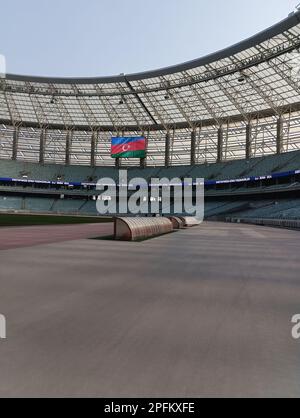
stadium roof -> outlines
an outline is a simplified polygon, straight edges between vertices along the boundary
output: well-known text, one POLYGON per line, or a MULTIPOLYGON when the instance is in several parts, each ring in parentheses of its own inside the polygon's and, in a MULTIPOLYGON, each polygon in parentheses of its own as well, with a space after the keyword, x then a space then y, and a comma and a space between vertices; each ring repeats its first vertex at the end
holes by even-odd
POLYGON ((231 47, 205 57, 179 65, 158 70, 136 74, 96 78, 51 78, 24 76, 8 74, 5 78, 0 79, 0 124, 35 129, 42 128, 64 130, 114 132, 130 132, 167 131, 178 128, 192 130, 202 127, 217 127, 227 124, 248 122, 256 118, 260 119, 280 116, 289 112, 298 112, 300 108, 300 85, 298 79, 292 76, 295 69, 295 53, 300 51, 300 12, 295 12, 283 21, 253 37, 231 47))

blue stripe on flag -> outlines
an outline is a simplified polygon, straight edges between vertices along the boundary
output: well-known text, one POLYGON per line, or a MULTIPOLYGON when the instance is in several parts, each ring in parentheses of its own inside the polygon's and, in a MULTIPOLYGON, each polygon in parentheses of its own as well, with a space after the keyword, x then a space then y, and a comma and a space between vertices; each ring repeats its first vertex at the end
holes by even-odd
POLYGON ((123 145, 133 143, 138 141, 145 140, 145 138, 143 137, 113 137, 112 140, 112 145, 123 145))

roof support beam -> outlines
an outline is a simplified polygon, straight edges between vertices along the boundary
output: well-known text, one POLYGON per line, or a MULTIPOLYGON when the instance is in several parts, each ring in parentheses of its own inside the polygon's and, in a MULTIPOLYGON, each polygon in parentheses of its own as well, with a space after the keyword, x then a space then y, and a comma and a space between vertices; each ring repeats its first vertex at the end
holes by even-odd
POLYGON ((39 156, 39 162, 40 164, 44 164, 45 160, 45 154, 46 138, 47 132, 45 128, 42 128, 40 134, 40 139, 39 156))
MULTIPOLYGON (((153 110, 156 116, 159 120, 161 124, 164 128, 165 130, 169 130, 168 129, 167 123, 166 123, 161 115, 160 110, 157 109, 160 109, 160 105, 154 95, 152 97, 149 93, 146 97, 147 97, 147 101, 151 104, 153 110)), ((156 121, 154 127, 157 127, 158 130, 160 130, 159 126, 160 126, 156 121)), ((143 81, 140 81, 140 85, 144 86, 144 85, 143 81)))
MULTIPOLYGON (((35 114, 37 123, 41 127, 48 125, 47 114, 46 116, 45 110, 41 104, 39 100, 39 97, 33 94, 29 93, 29 99, 35 114)), ((29 82, 25 83, 29 91, 32 89, 32 85, 29 82)))
POLYGON ((261 80, 256 74, 256 77, 253 73, 252 75, 246 77, 247 81, 256 92, 264 101, 273 110, 275 114, 279 116, 280 114, 278 109, 282 106, 279 103, 279 99, 282 103, 283 101, 282 97, 277 95, 276 99, 276 103, 274 100, 274 95, 275 91, 270 91, 270 87, 265 84, 263 80, 261 80))
POLYGON ((246 127, 246 159, 250 159, 252 156, 252 126, 251 122, 249 122, 246 127))
POLYGON ((67 166, 70 165, 71 161, 71 157, 72 139, 72 131, 68 131, 66 136, 66 140, 65 157, 65 163, 67 166))
POLYGON ((90 161, 91 167, 95 167, 96 165, 96 157, 97 139, 97 132, 95 131, 93 131, 91 139, 91 157, 90 161))
POLYGON ((280 116, 277 121, 277 141, 276 146, 277 154, 280 155, 283 151, 284 130, 283 127, 283 118, 284 117, 280 116))
POLYGON ((89 124, 90 128, 93 126, 97 126, 98 124, 97 118, 95 116, 89 104, 86 99, 86 97, 80 95, 78 89, 76 85, 73 85, 73 89, 74 91, 77 95, 77 100, 82 112, 82 113, 86 119, 87 123, 89 124))
POLYGON ((191 135, 191 164, 192 166, 196 165, 196 139, 197 135, 196 134, 196 130, 192 130, 191 135))
POLYGON ((11 118, 12 123, 14 123, 19 120, 21 120, 20 112, 19 111, 16 105, 14 97, 12 93, 7 93, 5 90, 4 92, 4 97, 6 101, 7 108, 11 118))
POLYGON ((218 108, 215 104, 214 102, 213 107, 208 103, 212 101, 211 97, 206 97, 208 96, 202 88, 202 87, 197 88, 193 86, 192 89, 197 98, 202 104, 212 119, 215 121, 216 125, 220 126, 221 124, 220 118, 216 113, 214 109, 214 108, 218 108))
POLYGON ((218 130, 218 137, 217 154, 217 162, 219 163, 223 161, 223 157, 224 141, 224 130, 222 125, 218 130))
POLYGON ((140 104, 152 121, 156 126, 158 124, 156 120, 141 98, 137 92, 136 94, 136 92, 129 81, 126 77, 125 75, 124 77, 125 81, 129 89, 133 92, 137 99, 140 104))
MULTIPOLYGON (((238 96, 238 92, 232 86, 231 89, 233 90, 233 94, 230 92, 227 86, 230 86, 230 83, 227 79, 227 82, 223 84, 221 80, 217 79, 216 82, 220 89, 227 98, 246 120, 247 120, 246 112, 242 104, 238 102, 237 98, 238 96)), ((212 70, 212 68, 209 64, 207 67, 211 70, 212 70)))
POLYGON ((171 138, 170 131, 168 131, 166 135, 165 144, 165 166, 168 167, 170 166, 170 161, 171 161, 170 157, 171 147, 171 138))
POLYGON ((15 126, 13 134, 13 138, 12 155, 12 160, 17 160, 18 150, 18 146, 19 138, 20 128, 17 126, 15 126))
POLYGON ((149 133, 148 131, 148 135, 146 138, 145 136, 145 132, 143 130, 142 135, 144 137, 145 137, 146 141, 146 158, 144 158, 140 159, 140 167, 142 168, 146 168, 147 166, 147 158, 148 146, 148 142, 149 133))
POLYGON ((147 159, 146 158, 142 158, 141 160, 140 158, 140 167, 142 168, 146 168, 147 166, 147 159))

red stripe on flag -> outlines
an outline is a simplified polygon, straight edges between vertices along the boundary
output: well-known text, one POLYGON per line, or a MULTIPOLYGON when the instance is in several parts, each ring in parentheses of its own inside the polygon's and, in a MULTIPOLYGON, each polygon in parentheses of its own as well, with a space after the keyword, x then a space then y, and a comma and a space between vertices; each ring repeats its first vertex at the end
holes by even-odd
POLYGON ((140 140, 138 141, 137 141, 125 144, 116 145, 112 145, 111 150, 112 155, 119 154, 127 152, 142 151, 146 150, 146 141, 144 140, 140 140))

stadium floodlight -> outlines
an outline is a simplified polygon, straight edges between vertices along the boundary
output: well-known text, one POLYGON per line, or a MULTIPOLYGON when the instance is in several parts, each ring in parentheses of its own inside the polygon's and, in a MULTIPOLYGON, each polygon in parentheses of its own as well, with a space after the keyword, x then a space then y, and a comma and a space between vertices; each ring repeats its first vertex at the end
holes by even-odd
POLYGON ((166 91, 165 97, 164 95, 166 101, 167 100, 168 100, 172 98, 172 94, 170 90, 168 88, 166 91))
POLYGON ((240 71, 239 74, 238 80, 241 84, 242 83, 251 77, 250 76, 246 71, 245 71, 240 71))
POLYGON ((122 105, 126 103, 126 98, 123 96, 121 96, 119 103, 119 105, 122 105))

